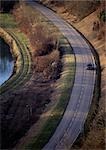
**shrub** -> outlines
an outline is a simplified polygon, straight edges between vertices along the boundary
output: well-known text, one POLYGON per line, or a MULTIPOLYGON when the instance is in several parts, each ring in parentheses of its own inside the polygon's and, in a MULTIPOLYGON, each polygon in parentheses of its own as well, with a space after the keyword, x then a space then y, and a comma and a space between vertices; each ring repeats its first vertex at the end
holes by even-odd
POLYGON ((52 35, 50 36, 48 31, 46 30, 44 26, 40 24, 36 24, 36 26, 34 26, 32 30, 33 30, 33 31, 29 33, 29 37, 32 47, 34 50, 34 55, 36 56, 40 56, 48 54, 51 52, 55 45, 55 41, 53 36, 52 35))
POLYGON ((36 68, 35 68, 37 72, 43 72, 45 69, 50 68, 48 69, 52 68, 57 67, 57 66, 59 59, 60 55, 59 57, 59 51, 55 50, 53 50, 50 54, 43 56, 37 56, 35 59, 35 64, 36 68))
POLYGON ((10 0, 12 1, 5 0, 1 0, 0 5, 0 11, 6 12, 10 12, 13 8, 15 4, 19 2, 19 0, 10 0))
POLYGON ((33 12, 33 8, 30 7, 23 3, 19 4, 21 5, 16 6, 16 8, 13 12, 16 19, 21 28, 22 31, 26 34, 27 34, 28 38, 29 38, 30 44, 33 50, 33 59, 36 73, 37 72, 42 73, 43 77, 47 78, 48 79, 55 79, 58 77, 61 70, 61 62, 58 60, 60 59, 59 52, 58 50, 55 50, 57 46, 56 41, 56 35, 53 35, 42 22, 41 18, 40 17, 35 10, 33 12), (35 14, 36 12, 36 16, 35 14))
POLYGON ((99 15, 99 19, 104 22, 106 22, 106 11, 104 10, 102 10, 99 15))
POLYGON ((13 12, 14 16, 15 16, 16 20, 20 26, 22 31, 26 34, 27 34, 28 37, 31 44, 31 46, 34 52, 34 56, 40 56, 45 55, 50 53, 55 46, 55 42, 54 38, 55 39, 53 35, 49 35, 51 34, 47 29, 47 28, 41 21, 39 16, 36 11, 36 16, 35 14, 35 10, 34 12, 32 7, 31 9, 31 7, 26 5, 25 3, 21 3, 21 4, 16 6, 13 12))

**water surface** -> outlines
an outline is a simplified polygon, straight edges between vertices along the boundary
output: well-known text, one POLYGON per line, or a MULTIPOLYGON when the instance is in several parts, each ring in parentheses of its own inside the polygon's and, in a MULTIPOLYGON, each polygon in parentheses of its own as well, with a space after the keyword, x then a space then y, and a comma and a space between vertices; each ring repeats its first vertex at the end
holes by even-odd
POLYGON ((0 85, 2 85, 5 81, 9 79, 12 74, 14 65, 13 59, 12 55, 10 51, 10 47, 9 47, 7 43, 6 45, 6 43, 0 36, 0 85))

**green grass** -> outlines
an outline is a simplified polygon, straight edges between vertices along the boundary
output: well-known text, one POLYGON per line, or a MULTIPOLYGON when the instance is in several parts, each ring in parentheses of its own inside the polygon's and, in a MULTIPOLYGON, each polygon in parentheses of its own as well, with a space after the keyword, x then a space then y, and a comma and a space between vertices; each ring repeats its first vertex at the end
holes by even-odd
POLYGON ((0 94, 4 94, 8 92, 12 91, 18 87, 18 86, 23 84, 30 78, 31 66, 32 61, 31 58, 31 54, 28 48, 27 49, 28 41, 24 34, 20 32, 19 31, 17 27, 17 24, 16 24, 14 19, 12 15, 10 14, 1 14, 0 18, 1 26, 1 27, 5 29, 5 32, 6 30, 8 34, 12 36, 16 43, 18 47, 20 54, 20 60, 18 60, 18 62, 20 65, 18 69, 20 70, 16 73, 0 87, 0 94))
POLYGON ((20 62, 21 64, 19 70, 19 72, 18 73, 13 75, 10 79, 11 80, 7 80, 2 86, 0 90, 1 95, 2 93, 4 94, 5 92, 9 92, 9 91, 14 89, 21 84, 23 84, 26 80, 26 78, 27 80, 31 70, 31 57, 29 51, 28 53, 28 49, 27 49, 25 44, 19 41, 21 40, 14 35, 16 34, 11 31, 7 31, 15 40, 18 46, 19 50, 21 54, 21 58, 20 62))
POLYGON ((21 42, 27 45, 29 44, 29 42, 28 38, 25 36, 26 35, 21 32, 16 32, 15 34, 20 41, 23 41, 21 42))
POLYGON ((0 13, 0 26, 3 28, 16 28, 17 26, 17 24, 12 15, 7 13, 0 13))

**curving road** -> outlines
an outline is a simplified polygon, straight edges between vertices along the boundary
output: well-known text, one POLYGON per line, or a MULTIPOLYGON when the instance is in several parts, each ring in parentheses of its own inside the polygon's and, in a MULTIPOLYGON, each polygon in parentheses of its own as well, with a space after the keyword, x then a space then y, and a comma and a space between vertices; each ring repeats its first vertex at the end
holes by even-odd
POLYGON ((93 55, 89 46, 80 34, 71 26, 49 9, 39 4, 30 1, 30 4, 38 10, 50 20, 54 23, 55 26, 57 26, 64 36, 67 38, 71 45, 74 51, 76 59, 76 69, 75 80, 69 103, 62 119, 55 132, 43 149, 44 150, 62 150, 66 149, 69 144, 70 148, 75 141, 79 134, 83 129, 84 124, 87 117, 93 96, 94 87, 95 81, 96 71, 89 70, 85 70, 88 63, 93 63, 95 67, 96 66, 95 61, 93 55))

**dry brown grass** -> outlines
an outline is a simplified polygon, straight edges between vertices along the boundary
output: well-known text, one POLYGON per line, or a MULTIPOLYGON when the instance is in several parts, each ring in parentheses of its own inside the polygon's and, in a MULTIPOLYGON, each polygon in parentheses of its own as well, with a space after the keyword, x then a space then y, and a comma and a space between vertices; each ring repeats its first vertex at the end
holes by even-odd
POLYGON ((105 42, 104 40, 105 36, 105 24, 101 24, 97 17, 98 12, 97 11, 93 13, 85 18, 80 22, 75 25, 90 41, 93 45, 97 51, 99 55, 101 67, 102 69, 103 67, 101 75, 101 96, 99 100, 98 106, 98 110, 95 114, 95 117, 93 121, 90 126, 90 130, 86 138, 83 142, 82 149, 97 149, 101 150, 105 149, 105 142, 104 144, 105 134, 104 132, 105 128, 105 123, 104 125, 105 119, 105 110, 104 106, 106 97, 106 67, 105 69, 106 63, 106 59, 105 42), (97 20, 99 21, 99 27, 98 31, 92 31, 93 23, 94 21, 98 21, 97 20))
POLYGON ((35 64, 35 68, 36 72, 43 72, 44 77, 48 78, 49 79, 53 78, 55 79, 60 71, 61 70, 58 70, 62 68, 58 66, 61 64, 60 61, 59 51, 57 50, 53 50, 50 54, 43 56, 39 56, 35 57, 35 62, 34 60, 35 64))
POLYGON ((56 36, 48 30, 47 26, 44 25, 46 24, 43 24, 41 19, 39 15, 37 13, 39 12, 35 12, 31 7, 26 5, 25 3, 21 3, 21 4, 16 6, 13 12, 14 16, 15 16, 16 20, 20 26, 21 30, 27 35, 30 41, 31 47, 33 51, 33 59, 36 73, 37 72, 43 72, 43 75, 48 78, 51 78, 51 76, 56 77, 58 71, 55 70, 58 70, 57 67, 59 64, 59 59, 60 59, 59 55, 59 51, 55 50, 56 48, 56 36), (52 74, 54 73, 55 75, 52 74))
POLYGON ((30 41, 31 46, 33 50, 35 56, 44 55, 50 52, 51 52, 55 45, 55 38, 49 31, 45 25, 41 22, 40 17, 37 13, 38 12, 34 13, 36 12, 29 6, 24 3, 19 4, 21 5, 17 5, 13 11, 13 13, 21 29, 28 37, 30 41))
POLYGON ((72 14, 76 16, 78 16, 76 17, 80 20, 91 13, 95 10, 96 10, 96 9, 100 3, 99 1, 89 0, 90 1, 86 0, 69 0, 71 1, 64 0, 60 1, 52 0, 51 1, 45 0, 41 0, 43 3, 49 5, 47 6, 51 6, 51 8, 53 8, 57 7, 56 11, 58 11, 58 7, 60 10, 63 6, 64 8, 64 12, 69 12, 67 13, 72 14))
POLYGON ((100 31, 99 31, 97 36, 98 40, 104 39, 105 37, 106 29, 105 25, 102 27, 101 27, 100 31))
POLYGON ((53 35, 51 34, 50 36, 50 34, 44 26, 39 24, 36 24, 35 28, 34 26, 32 30, 34 31, 32 32, 30 32, 29 35, 30 40, 32 47, 34 51, 34 55, 37 56, 45 55, 51 52, 52 50, 55 46, 55 39, 53 35))

